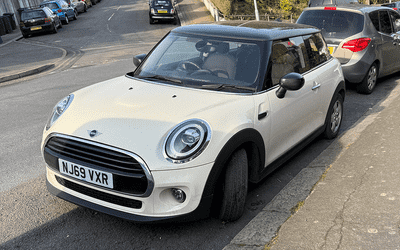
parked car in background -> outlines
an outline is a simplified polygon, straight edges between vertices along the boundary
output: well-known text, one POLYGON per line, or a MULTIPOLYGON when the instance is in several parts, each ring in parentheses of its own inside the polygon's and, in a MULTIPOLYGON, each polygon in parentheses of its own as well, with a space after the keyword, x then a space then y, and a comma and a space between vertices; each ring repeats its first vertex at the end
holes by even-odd
POLYGON ((355 5, 332 6, 320 7, 312 7, 304 9, 296 23, 311 25, 321 29, 330 51, 332 55, 339 59, 342 65, 345 78, 348 82, 357 84, 357 89, 359 93, 369 94, 373 92, 378 78, 394 73, 400 70, 400 44, 399 35, 400 15, 395 11, 386 7, 375 7, 359 4, 355 5))
POLYGON ((76 10, 79 13, 86 12, 88 7, 85 1, 83 0, 72 0, 71 2, 71 6, 73 6, 76 10))
POLYGON ((39 7, 41 8, 25 9, 21 12, 20 30, 24 38, 28 38, 29 35, 37 33, 49 32, 53 33, 57 33, 57 29, 62 27, 62 24, 57 14, 55 14, 52 10, 47 7, 39 7))
POLYGON ((177 13, 172 1, 170 0, 150 0, 150 4, 149 17, 150 24, 154 24, 155 21, 171 21, 176 25, 178 21, 178 18, 177 13))
POLYGON ((342 122, 345 83, 339 61, 330 55, 320 30, 310 26, 285 23, 247 20, 218 22, 213 24, 192 25, 179 27, 168 33, 148 55, 143 54, 134 57, 135 71, 123 76, 84 88, 67 96, 56 105, 43 132, 41 148, 47 167, 47 187, 52 194, 76 204, 126 219, 144 222, 174 220, 191 220, 207 217, 212 210, 224 221, 233 221, 240 218, 245 208, 248 184, 259 182, 321 133, 329 140, 337 136, 342 122))
POLYGON ((308 3, 308 7, 326 6, 332 5, 337 6, 337 5, 352 4, 359 4, 358 0, 309 0, 308 3))
POLYGON ((394 2, 390 3, 386 3, 381 5, 382 6, 391 8, 396 11, 400 13, 400 2, 394 2))
POLYGON ((61 6, 63 10, 66 14, 67 18, 68 16, 69 21, 72 20, 77 20, 77 17, 78 13, 76 9, 70 4, 70 0, 55 0, 53 1, 57 1, 61 6))
POLYGON ((61 4, 56 1, 45 1, 40 4, 40 7, 47 7, 51 9, 52 11, 58 15, 60 19, 63 23, 64 24, 68 24, 69 22, 69 20, 65 12, 64 12, 62 7, 61 4))

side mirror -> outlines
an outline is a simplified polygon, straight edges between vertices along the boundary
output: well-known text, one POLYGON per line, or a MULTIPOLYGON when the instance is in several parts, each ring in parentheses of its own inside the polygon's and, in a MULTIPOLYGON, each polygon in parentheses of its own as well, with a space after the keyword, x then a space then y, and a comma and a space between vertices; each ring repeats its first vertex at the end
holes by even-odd
POLYGON ((304 86, 304 82, 305 82, 304 78, 301 74, 293 72, 284 76, 280 79, 279 86, 280 86, 276 92, 277 97, 280 99, 284 98, 286 91, 295 91, 300 89, 304 86))
POLYGON ((141 64, 143 60, 147 55, 148 54, 140 54, 133 57, 133 64, 137 67, 141 64))

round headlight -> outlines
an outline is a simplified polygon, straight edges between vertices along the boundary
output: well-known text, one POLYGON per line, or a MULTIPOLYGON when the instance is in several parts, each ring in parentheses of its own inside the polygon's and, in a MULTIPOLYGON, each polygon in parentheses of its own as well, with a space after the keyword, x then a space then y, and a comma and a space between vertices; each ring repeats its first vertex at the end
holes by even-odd
POLYGON ((164 147, 167 159, 175 163, 181 163, 189 161, 193 159, 197 156, 204 150, 208 143, 211 137, 211 130, 208 124, 204 121, 198 119, 194 119, 183 122, 179 124, 172 130, 168 136, 164 147))
POLYGON ((63 99, 54 107, 51 115, 46 125, 46 130, 48 130, 54 123, 65 111, 68 108, 74 97, 74 95, 72 94, 63 99))

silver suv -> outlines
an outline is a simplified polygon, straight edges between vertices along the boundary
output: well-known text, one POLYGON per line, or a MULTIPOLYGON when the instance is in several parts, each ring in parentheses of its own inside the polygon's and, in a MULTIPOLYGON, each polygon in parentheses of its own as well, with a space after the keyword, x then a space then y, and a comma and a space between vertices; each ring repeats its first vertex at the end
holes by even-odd
POLYGON ((322 33, 327 43, 331 54, 337 58, 341 62, 345 79, 349 82, 356 83, 358 92, 368 94, 372 93, 377 81, 377 78, 391 74, 400 70, 400 42, 399 38, 400 34, 400 15, 392 9, 385 7, 375 7, 359 4, 351 4, 353 5, 334 6, 316 7, 306 8, 298 19, 297 23, 312 25, 322 30, 322 33))

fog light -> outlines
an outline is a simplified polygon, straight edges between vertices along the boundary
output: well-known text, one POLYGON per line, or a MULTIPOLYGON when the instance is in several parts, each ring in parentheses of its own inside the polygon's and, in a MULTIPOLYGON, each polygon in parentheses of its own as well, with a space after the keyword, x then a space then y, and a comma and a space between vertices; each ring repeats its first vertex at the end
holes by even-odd
POLYGON ((172 188, 171 190, 174 197, 178 202, 183 203, 186 199, 186 195, 184 191, 180 189, 172 188))

